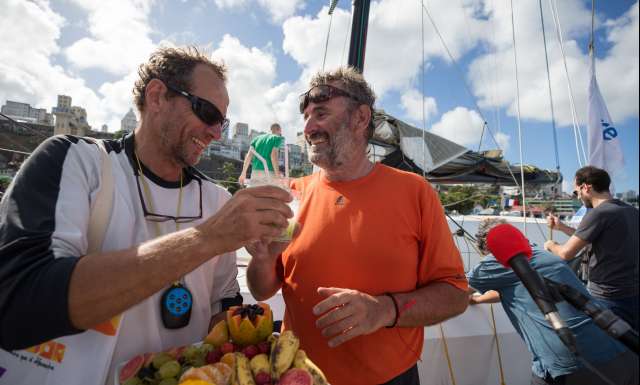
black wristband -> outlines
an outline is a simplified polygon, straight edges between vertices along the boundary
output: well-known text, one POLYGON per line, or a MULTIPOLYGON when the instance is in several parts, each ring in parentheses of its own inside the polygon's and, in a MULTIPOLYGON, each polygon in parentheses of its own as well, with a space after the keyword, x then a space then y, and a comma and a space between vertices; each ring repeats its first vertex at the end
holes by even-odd
POLYGON ((396 300, 394 296, 390 293, 385 293, 383 294, 389 297, 390 297, 394 305, 395 312, 395 316, 393 324, 389 326, 386 326, 386 328, 394 328, 397 324, 399 316, 399 308, 396 300))

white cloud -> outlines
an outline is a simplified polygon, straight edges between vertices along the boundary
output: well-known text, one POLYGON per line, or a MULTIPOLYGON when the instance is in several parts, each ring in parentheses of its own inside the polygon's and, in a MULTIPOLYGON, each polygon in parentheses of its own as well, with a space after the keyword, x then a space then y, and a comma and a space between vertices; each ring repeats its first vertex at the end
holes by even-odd
POLYGON ((3 6, 3 22, 0 28, 0 39, 3 43, 3 47, 0 51, 0 100, 10 100, 26 102, 31 104, 35 107, 50 109, 56 102, 57 93, 73 94, 78 98, 89 101, 98 101, 95 93, 86 87, 84 80, 70 76, 63 68, 52 64, 50 57, 56 54, 61 50, 56 41, 60 35, 60 31, 65 22, 63 17, 51 10, 48 4, 43 2, 27 2, 16 0, 11 0, 3 6), (34 35, 40 38, 34 39, 34 35))
MULTIPOLYGON (((301 0, 256 0, 254 1, 269 14, 273 22, 278 23, 295 14, 296 11, 304 7, 304 2, 301 0)), ((229 9, 238 8, 243 10, 251 5, 252 1, 250 0, 214 0, 217 7, 223 9, 229 9)))
MULTIPOLYGON (((420 71, 421 61, 421 16, 420 2, 389 0, 383 0, 371 4, 364 71, 365 76, 381 100, 389 90, 397 90, 403 92, 411 88, 420 71)), ((301 79, 304 83, 310 74, 321 69, 325 48, 326 35, 329 22, 328 7, 324 7, 314 16, 295 16, 286 20, 283 25, 284 39, 282 49, 304 68, 301 79)), ((465 11, 445 0, 429 1, 429 8, 435 19, 441 21, 438 26, 445 39, 452 54, 457 58, 461 57, 477 44, 482 31, 486 29, 486 21, 470 16, 481 11, 473 4, 465 4, 465 11)), ((351 13, 339 8, 334 11, 325 69, 331 69, 347 63, 349 40, 344 38, 349 34, 351 23, 351 13)), ((437 36, 425 16, 425 58, 428 68, 430 60, 449 60, 437 36)))
MULTIPOLYGON (((406 113, 407 117, 415 122, 422 122, 423 118, 423 96, 417 89, 411 89, 401 95, 401 104, 406 113)), ((425 97, 424 102, 424 117, 427 122, 438 113, 436 100, 432 97, 425 97)))
POLYGON ((153 0, 139 0, 135 1, 123 0, 116 0, 107 2, 87 0, 72 0, 88 13, 88 23, 90 36, 82 38, 64 50, 67 61, 80 69, 97 68, 116 75, 126 75, 147 59, 154 46, 150 36, 152 31, 148 19, 153 0))
POLYGON ((12 1, 3 6, 5 13, 4 21, 0 26, 0 41, 3 41, 3 48, 0 52, 0 100, 13 100, 29 103, 34 107, 50 109, 56 104, 58 94, 64 94, 72 97, 74 105, 80 105, 86 109, 89 123, 97 130, 106 122, 112 132, 120 128, 120 120, 133 104, 131 91, 135 72, 131 70, 128 75, 119 80, 102 84, 97 92, 88 87, 83 78, 73 74, 53 62, 53 57, 62 51, 58 44, 61 31, 66 22, 64 18, 52 10, 46 2, 12 1))
POLYGON ((212 57, 223 60, 229 67, 228 86, 230 97, 230 104, 228 114, 233 123, 240 121, 249 124, 250 129, 267 131, 272 122, 279 122, 282 126, 288 141, 294 141, 295 131, 301 129, 302 122, 300 116, 297 112, 297 88, 288 83, 275 84, 276 72, 276 59, 269 51, 269 47, 262 49, 244 46, 236 37, 225 35, 217 49, 213 52, 212 57))
MULTIPOLYGON (((638 116, 638 3, 635 3, 625 15, 616 20, 597 24, 606 26, 607 39, 613 46, 596 61, 597 71, 601 86, 614 122, 638 116)), ((516 2, 514 11, 521 112, 522 118, 549 122, 551 118, 543 41, 537 2, 516 2)), ((482 108, 505 107, 509 115, 516 116, 515 72, 513 53, 510 9, 502 7, 489 10, 495 24, 495 40, 490 34, 484 37, 493 50, 474 59, 469 68, 469 76, 475 94, 482 108)), ((588 36, 591 23, 590 7, 581 0, 558 1, 558 11, 563 31, 566 57, 579 123, 584 124, 586 120, 587 88, 589 79, 588 66, 589 60, 586 48, 579 45, 575 38, 588 36)), ((557 124, 567 126, 572 122, 568 88, 562 56, 548 3, 543 2, 548 54, 554 106, 557 124)))
MULTIPOLYGON (((464 107, 458 106, 452 110, 445 112, 439 121, 432 126, 430 132, 472 149, 476 149, 479 142, 483 127, 483 120, 479 113, 473 110, 470 110, 464 107)), ((497 133, 494 137, 505 154, 508 149, 510 137, 503 133, 497 133)), ((484 146, 493 149, 496 145, 491 139, 487 139, 486 132, 485 134, 484 143, 490 142, 484 146)))

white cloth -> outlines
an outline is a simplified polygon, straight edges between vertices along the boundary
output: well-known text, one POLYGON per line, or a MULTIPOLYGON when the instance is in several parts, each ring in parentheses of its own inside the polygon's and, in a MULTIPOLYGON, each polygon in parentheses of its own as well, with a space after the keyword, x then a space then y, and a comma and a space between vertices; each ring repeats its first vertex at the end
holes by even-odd
POLYGON ((588 91, 588 132, 589 164, 596 167, 606 170, 610 175, 614 175, 624 167, 624 159, 621 144, 621 132, 614 126, 599 88, 595 74, 595 59, 591 54, 590 72, 591 78, 588 91))

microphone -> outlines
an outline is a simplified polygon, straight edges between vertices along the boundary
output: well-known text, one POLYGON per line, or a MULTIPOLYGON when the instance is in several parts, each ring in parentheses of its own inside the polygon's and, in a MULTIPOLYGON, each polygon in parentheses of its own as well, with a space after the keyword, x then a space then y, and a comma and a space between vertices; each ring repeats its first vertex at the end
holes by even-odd
POLYGON ((577 354, 575 337, 558 313, 553 296, 539 274, 532 269, 528 261, 531 257, 532 250, 526 237, 516 228, 509 224, 500 224, 491 229, 487 235, 486 243, 488 249, 503 266, 512 268, 514 272, 519 278, 545 317, 564 344, 572 353, 577 354))
POLYGON ((617 339, 631 350, 637 354, 639 353, 639 337, 637 332, 626 322, 615 314, 610 310, 602 307, 594 300, 573 287, 545 278, 548 287, 557 292, 558 294, 575 308, 582 311, 592 318, 595 324, 611 336, 617 339))

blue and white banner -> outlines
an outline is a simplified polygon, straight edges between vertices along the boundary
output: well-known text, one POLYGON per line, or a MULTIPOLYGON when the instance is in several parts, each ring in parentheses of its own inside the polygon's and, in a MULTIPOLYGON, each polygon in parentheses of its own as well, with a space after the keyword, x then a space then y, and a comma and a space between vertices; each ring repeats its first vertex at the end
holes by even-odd
POLYGON ((598 85, 595 74, 595 58, 591 55, 590 71, 591 77, 588 93, 589 102, 587 107, 588 117, 588 132, 589 164, 596 167, 606 170, 610 175, 614 175, 624 167, 624 159, 622 151, 620 133, 613 124, 598 85))

